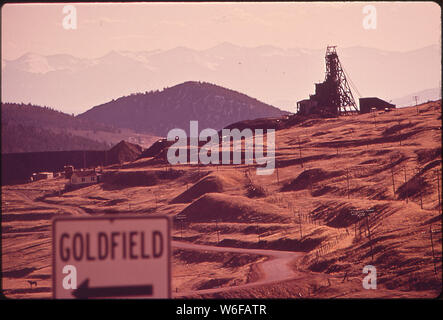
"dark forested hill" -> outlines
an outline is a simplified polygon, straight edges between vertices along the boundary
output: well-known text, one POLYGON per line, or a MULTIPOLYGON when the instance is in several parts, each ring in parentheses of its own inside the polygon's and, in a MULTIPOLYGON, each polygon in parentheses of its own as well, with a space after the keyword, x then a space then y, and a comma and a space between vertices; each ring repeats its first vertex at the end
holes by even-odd
POLYGON ((1 123, 2 153, 34 152, 57 151, 84 150, 105 150, 119 141, 124 139, 135 140, 135 141, 143 139, 148 147, 155 139, 149 136, 144 136, 136 135, 132 130, 124 130, 97 122, 81 119, 75 117, 53 109, 29 104, 1 103, 1 123))
POLYGON ((220 129, 232 123, 245 120, 267 117, 277 117, 288 113, 269 105, 261 102, 244 94, 209 83, 195 82, 190 81, 159 91, 132 94, 95 107, 76 117, 84 120, 97 121, 118 127, 134 129, 139 132, 149 133, 159 136, 166 136, 170 129, 179 128, 189 131, 189 120, 199 120, 199 130, 206 128, 220 129))
POLYGON ((1 134, 2 140, 2 153, 52 151, 85 150, 104 150, 108 148, 108 144, 101 142, 63 132, 57 133, 51 130, 47 129, 30 126, 16 125, 9 124, 5 125, 2 124, 2 130, 1 134))
POLYGON ((71 115, 53 109, 45 106, 44 107, 30 104, 6 103, 2 103, 1 107, 2 117, 2 123, 9 124, 20 124, 26 126, 49 128, 69 128, 89 130, 95 130, 114 131, 115 128, 108 125, 104 125, 98 122, 94 122, 78 119, 71 115))
POLYGON ((115 129, 109 126, 83 121, 67 114, 45 107, 28 104, 2 103, 1 108, 1 123, 2 153, 25 152, 51 151, 74 150, 104 150, 108 148, 109 144, 78 135, 74 133, 77 129, 85 132, 102 131, 113 132, 115 129))

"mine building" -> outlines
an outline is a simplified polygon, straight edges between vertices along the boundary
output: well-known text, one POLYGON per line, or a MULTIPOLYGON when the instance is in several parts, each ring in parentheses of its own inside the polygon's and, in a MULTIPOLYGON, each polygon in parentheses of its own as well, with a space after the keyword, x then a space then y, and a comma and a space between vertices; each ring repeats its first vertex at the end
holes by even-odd
POLYGON ((70 182, 71 186, 80 186, 84 185, 93 184, 100 182, 101 175, 94 170, 87 170, 83 171, 74 171, 71 176, 70 178, 70 182))
POLYGON ((318 115, 326 117, 337 117, 341 115, 345 115, 370 112, 372 107, 378 110, 390 110, 396 106, 376 97, 360 98, 360 110, 358 109, 349 84, 352 84, 353 89, 360 95, 355 86, 347 76, 344 69, 341 64, 336 51, 336 46, 327 46, 325 58, 326 66, 326 73, 324 82, 315 84, 315 93, 310 95, 309 99, 305 99, 297 102, 297 114, 305 116, 310 115, 318 115))
POLYGON ((70 165, 66 165, 65 167, 64 165, 64 172, 65 178, 70 179, 74 171, 74 166, 70 165))
POLYGON ((302 100, 297 102, 297 113, 303 115, 316 114, 329 117, 336 117, 342 114, 354 113, 358 112, 358 110, 350 88, 344 71, 339 60, 336 50, 336 46, 328 46, 326 52, 325 60, 326 64, 326 72, 325 79, 323 82, 315 84, 315 94, 311 95, 309 99, 302 100))
POLYGON ((35 181, 48 179, 52 179, 54 176, 52 172, 40 172, 38 173, 33 173, 30 179, 30 181, 35 181))
POLYGON ((396 106, 379 98, 375 97, 367 97, 359 99, 360 113, 368 113, 372 110, 384 111, 397 108, 396 107, 396 106))

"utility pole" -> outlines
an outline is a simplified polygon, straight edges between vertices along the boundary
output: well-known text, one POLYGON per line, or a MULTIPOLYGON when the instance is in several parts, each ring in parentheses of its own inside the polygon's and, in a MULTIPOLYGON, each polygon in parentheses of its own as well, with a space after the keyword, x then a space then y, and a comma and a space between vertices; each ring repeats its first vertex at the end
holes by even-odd
POLYGON ((215 219, 216 225, 217 239, 217 243, 219 243, 220 242, 219 237, 218 221, 218 220, 219 219, 215 219))
POLYGON ((258 242, 260 242, 260 238, 259 227, 258 221, 256 226, 257 230, 258 242))
POLYGON ((299 223, 300 235, 300 239, 302 239, 302 233, 301 218, 301 212, 299 209, 299 223))
POLYGON ((392 179, 393 191, 393 197, 395 200, 395 187, 394 172, 394 167, 391 167, 391 175, 392 179))
POLYGON ((373 117, 374 127, 376 127, 376 110, 373 110, 372 113, 373 113, 373 117))
POLYGON ((440 170, 438 169, 436 169, 435 172, 437 176, 437 185, 438 201, 438 209, 440 213, 441 210, 441 203, 440 186, 440 170))
POLYGON ((308 186, 310 194, 311 195, 312 195, 313 189, 313 188, 310 175, 308 175, 308 186))
POLYGON ((347 185, 347 196, 349 200, 350 197, 350 190, 349 175, 349 169, 346 169, 346 173, 347 185))
POLYGON ((406 203, 408 203, 408 185, 407 180, 406 169, 406 165, 403 166, 404 172, 405 187, 406 189, 406 203))
POLYGON ((356 238, 357 223, 356 221, 354 224, 354 238, 356 238))
POLYGON ((430 233, 430 237, 432 249, 433 262, 434 266, 434 270, 435 274, 437 274, 437 270, 435 260, 435 255, 433 242, 432 231, 432 225, 430 225, 429 229, 430 233))
POLYGON ((423 209, 423 205, 422 192, 422 186, 423 188, 422 182, 422 178, 420 173, 421 169, 419 165, 417 168, 417 175, 419 187, 420 204, 421 209, 423 209))
MULTIPOLYGON (((401 122, 402 120, 399 118, 397 118, 397 121, 400 129, 399 132, 400 147, 402 145, 402 141, 403 135, 401 133, 401 126, 400 128, 401 122)), ((397 115, 398 117, 398 113, 397 111, 397 115)))
POLYGON ((416 107, 417 115, 419 115, 418 102, 417 103, 418 97, 419 96, 415 96, 412 98, 414 98, 416 103, 416 107))
POLYGON ((375 260, 374 259, 373 254, 373 250, 371 237, 369 223, 369 218, 367 212, 366 214, 366 220, 368 232, 369 244, 370 242, 371 256, 372 260, 371 261, 375 260))
POLYGON ((303 168, 303 162, 302 158, 301 149, 300 137, 298 137, 299 154, 300 164, 301 164, 301 168, 303 168))
POLYGON ((184 215, 179 215, 175 218, 179 221, 180 221, 180 238, 182 241, 183 237, 183 223, 186 218, 186 216, 184 215))
POLYGON ((156 206, 156 211, 158 208, 158 202, 157 195, 155 192, 154 194, 156 206))

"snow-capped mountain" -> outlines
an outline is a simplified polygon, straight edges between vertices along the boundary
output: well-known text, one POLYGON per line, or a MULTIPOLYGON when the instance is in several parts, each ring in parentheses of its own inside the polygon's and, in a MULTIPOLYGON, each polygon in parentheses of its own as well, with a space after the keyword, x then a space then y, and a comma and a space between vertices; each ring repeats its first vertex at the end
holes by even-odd
POLYGON ((57 70, 52 66, 51 66, 47 58, 41 55, 33 53, 28 53, 15 60, 6 62, 6 66, 19 71, 39 74, 43 74, 57 70))
MULTIPOLYGON (((2 60, 2 101, 32 103, 50 106, 68 113, 80 113, 92 107, 131 93, 161 89, 188 81, 205 81, 238 91, 285 110, 294 111, 296 101, 306 98, 314 92, 314 83, 323 81, 325 71, 324 58, 325 50, 294 48, 283 49, 273 46, 245 47, 227 43, 223 43, 207 50, 195 50, 184 47, 179 47, 168 50, 160 50, 133 52, 129 51, 113 51, 99 58, 87 59, 79 58, 64 54, 44 56, 34 53, 28 53, 14 60, 2 60)), ((357 91, 363 96, 377 96, 386 100, 404 96, 410 93, 440 86, 441 72, 441 49, 437 45, 407 52, 393 52, 364 47, 336 48, 340 59, 350 80, 356 88, 355 99, 359 97, 357 91)))

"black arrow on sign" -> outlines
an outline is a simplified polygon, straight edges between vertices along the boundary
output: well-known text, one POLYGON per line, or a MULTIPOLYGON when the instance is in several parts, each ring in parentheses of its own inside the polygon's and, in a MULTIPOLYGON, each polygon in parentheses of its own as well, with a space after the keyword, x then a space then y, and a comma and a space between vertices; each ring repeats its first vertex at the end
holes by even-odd
POLYGON ((144 285, 124 286, 102 287, 89 287, 89 278, 85 279, 77 289, 72 292, 73 296, 79 299, 98 298, 116 297, 139 296, 151 296, 153 293, 153 285, 144 285))

